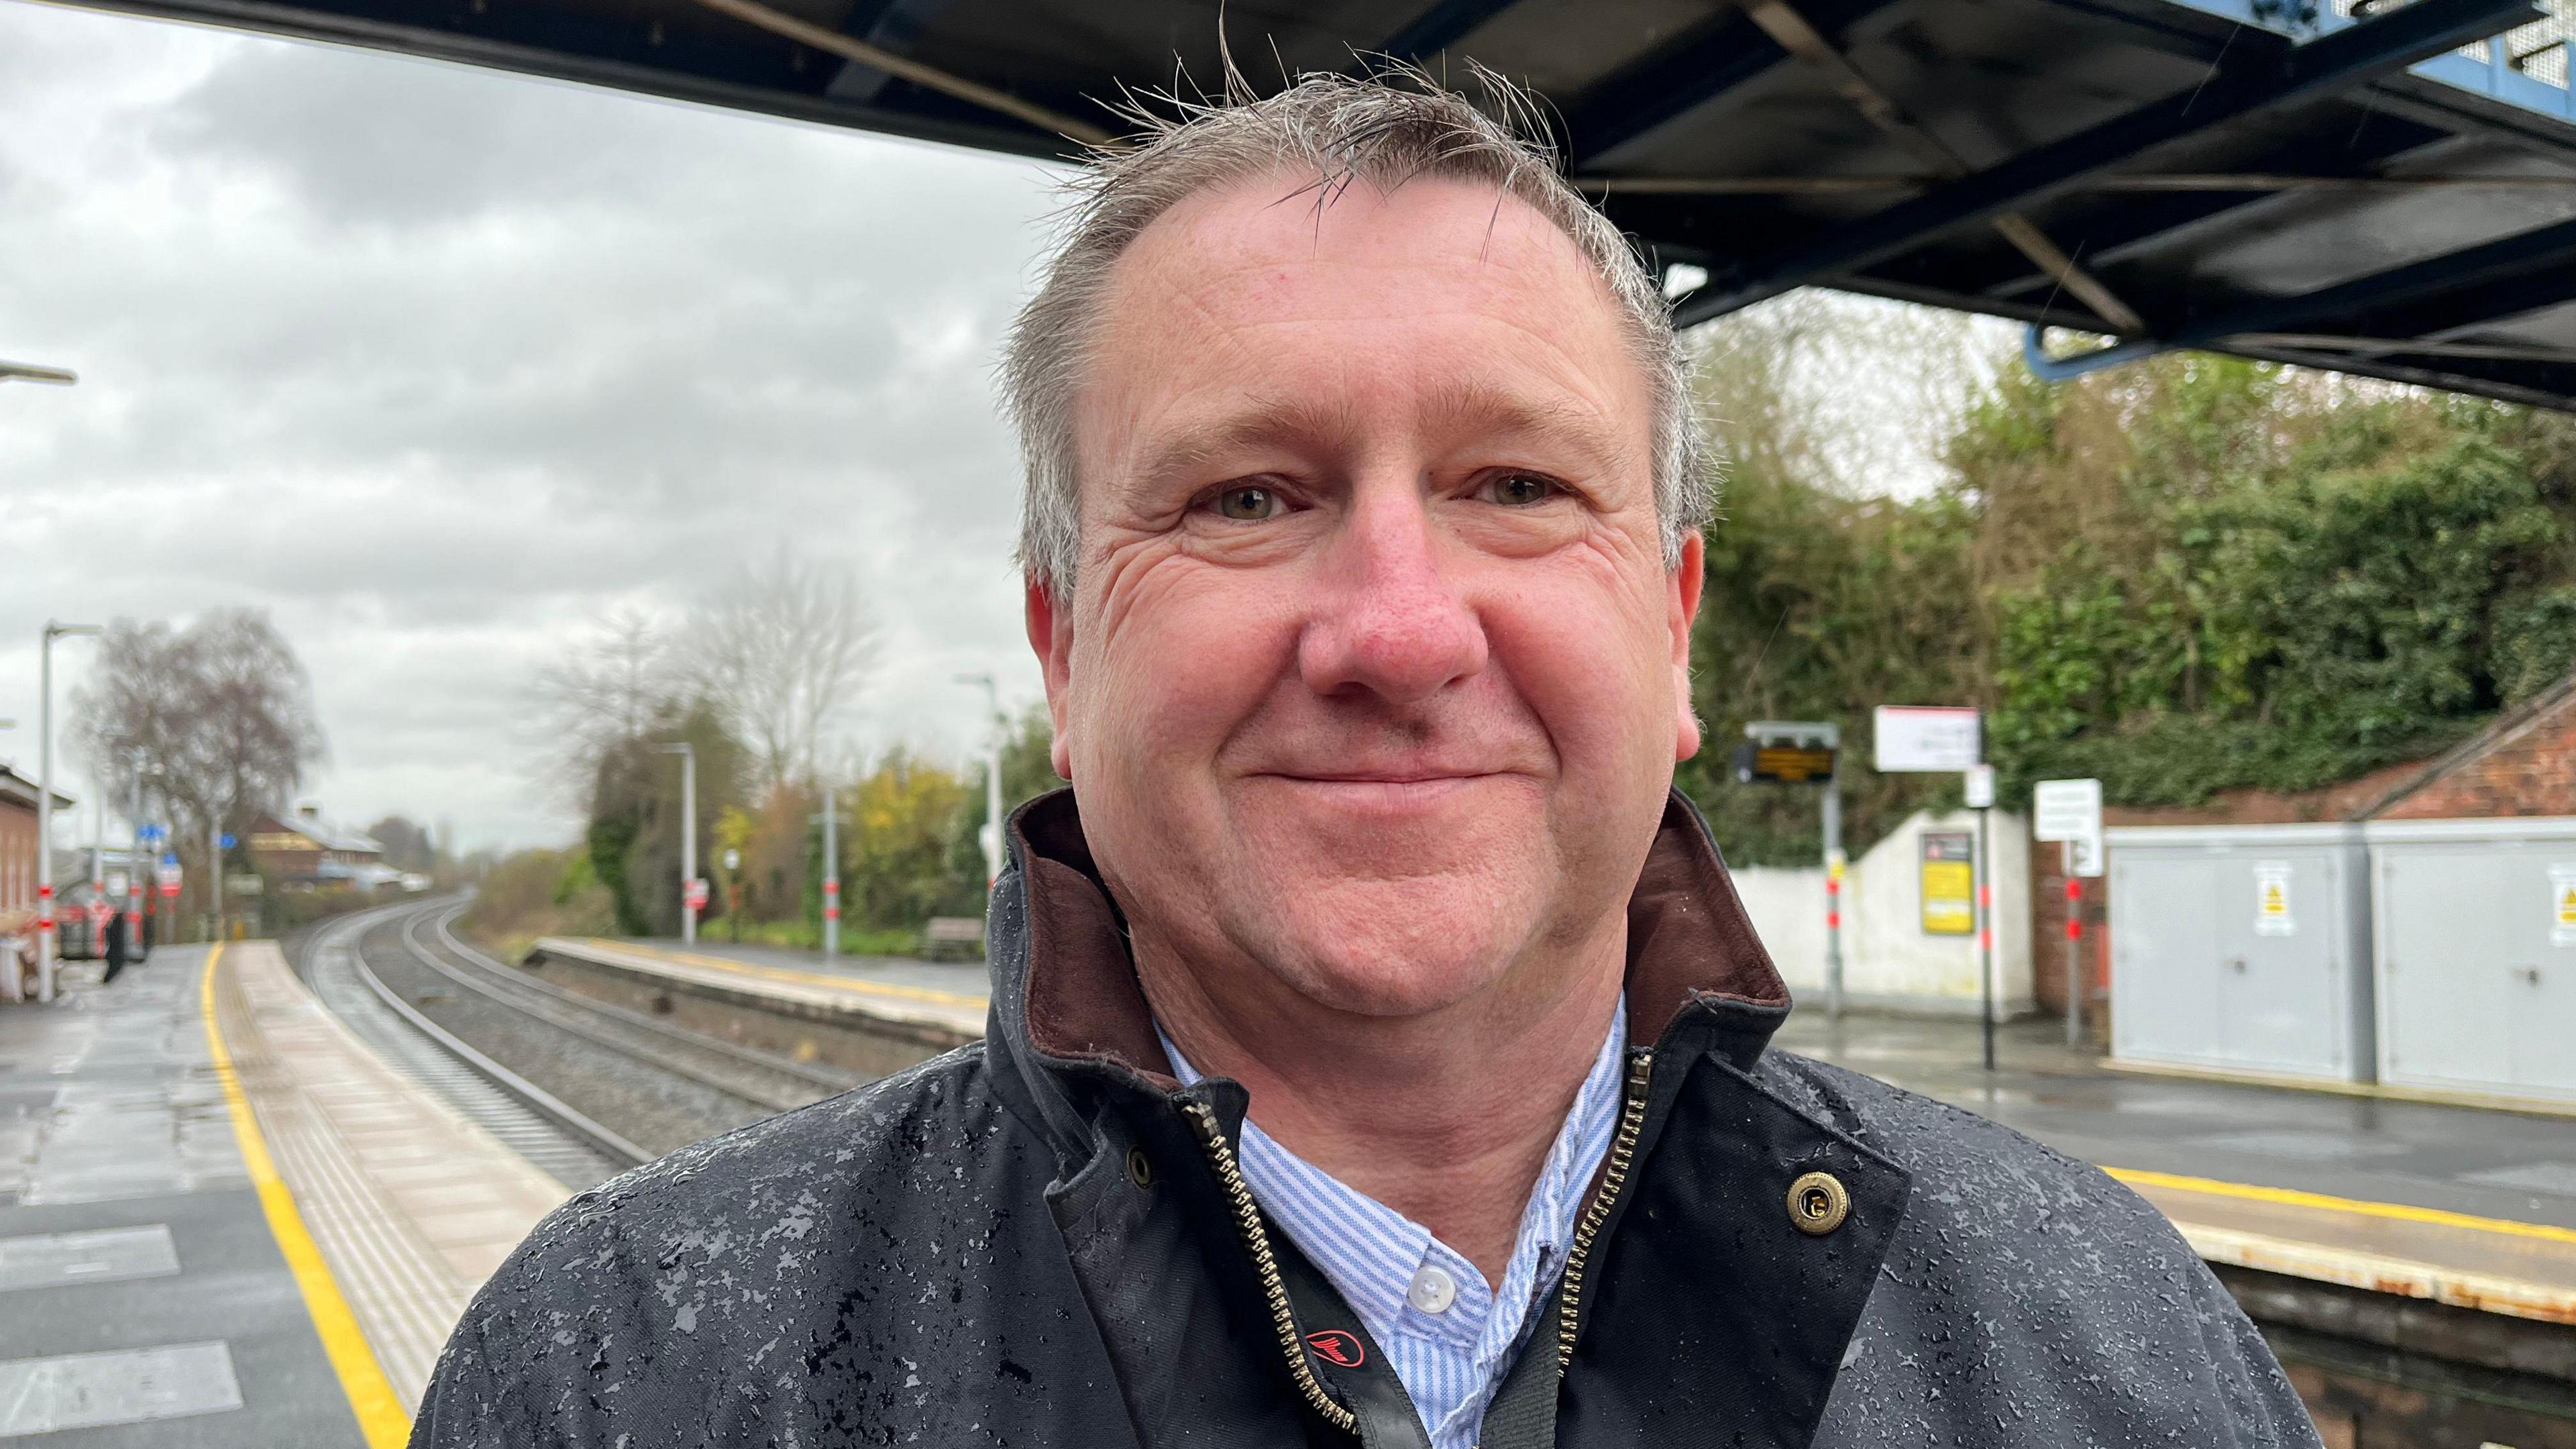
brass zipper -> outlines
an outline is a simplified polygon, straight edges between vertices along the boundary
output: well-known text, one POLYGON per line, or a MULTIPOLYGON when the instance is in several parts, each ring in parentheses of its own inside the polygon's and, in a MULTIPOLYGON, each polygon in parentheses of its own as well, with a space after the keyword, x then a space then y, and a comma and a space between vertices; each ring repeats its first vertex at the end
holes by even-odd
POLYGON ((1182 1106, 1197 1128, 1222 1189, 1234 1212, 1237 1230, 1253 1260, 1292 1378, 1311 1409, 1343 1432, 1358 1434, 1357 1415, 1332 1399, 1316 1377, 1299 1336, 1288 1293, 1255 1200, 1241 1172, 1236 1154, 1213 1109, 1200 1102, 1187 1102, 1182 1106))
POLYGON ((1570 1368, 1580 1322, 1581 1301, 1591 1249, 1624 1187, 1645 1117, 1653 1051, 1645 1048, 1631 1055, 1621 1118, 1608 1152, 1600 1188, 1581 1219, 1567 1253, 1559 1311, 1558 1353, 1560 1377, 1570 1368))

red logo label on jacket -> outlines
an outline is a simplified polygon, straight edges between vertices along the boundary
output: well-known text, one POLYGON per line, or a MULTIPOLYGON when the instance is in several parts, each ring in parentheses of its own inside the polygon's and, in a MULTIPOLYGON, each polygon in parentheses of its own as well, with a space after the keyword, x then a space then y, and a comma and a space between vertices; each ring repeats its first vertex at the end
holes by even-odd
POLYGON ((1356 1368, 1364 1362, 1365 1353, 1361 1343, 1354 1334, 1341 1330, 1327 1329, 1308 1334, 1305 1339, 1312 1351, 1329 1362, 1342 1367, 1356 1368))

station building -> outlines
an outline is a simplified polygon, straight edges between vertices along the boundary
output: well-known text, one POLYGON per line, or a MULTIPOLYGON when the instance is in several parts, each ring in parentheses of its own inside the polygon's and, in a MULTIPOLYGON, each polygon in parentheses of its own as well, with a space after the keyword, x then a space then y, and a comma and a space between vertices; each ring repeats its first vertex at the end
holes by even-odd
POLYGON ((315 804, 299 805, 291 815, 261 814, 245 840, 256 874, 282 884, 334 882, 376 883, 377 878, 392 879, 398 874, 384 864, 384 845, 362 831, 329 821, 315 804))
MULTIPOLYGON (((15 929, 7 923, 17 914, 33 915, 37 904, 37 870, 39 785, 0 764, 0 933, 15 929)), ((56 791, 53 805, 58 814, 71 808, 74 800, 56 791)))

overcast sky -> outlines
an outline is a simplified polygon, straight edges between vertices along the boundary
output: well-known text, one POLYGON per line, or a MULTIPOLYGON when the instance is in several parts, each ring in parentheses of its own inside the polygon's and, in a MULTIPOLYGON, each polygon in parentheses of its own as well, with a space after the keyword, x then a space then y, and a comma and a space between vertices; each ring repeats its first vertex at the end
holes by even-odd
MULTIPOLYGON (((1013 704, 1039 697, 1008 556, 1016 504, 1015 455, 992 406, 991 361, 1043 243, 1051 176, 1027 163, 456 67, 0 0, 0 358, 76 368, 76 389, 0 385, 0 719, 0 757, 36 773, 37 635, 43 619, 186 618, 221 605, 268 609, 306 662, 331 752, 306 797, 357 823, 393 811, 452 824, 466 847, 569 840, 574 822, 536 782, 523 690, 533 671, 615 608, 676 612, 730 568, 789 546, 861 579, 881 624, 882 662, 845 732, 869 750, 900 741, 955 759, 980 740, 982 700, 952 676, 990 669, 1013 704)), ((94 646, 74 640, 57 648, 57 712, 94 646)))

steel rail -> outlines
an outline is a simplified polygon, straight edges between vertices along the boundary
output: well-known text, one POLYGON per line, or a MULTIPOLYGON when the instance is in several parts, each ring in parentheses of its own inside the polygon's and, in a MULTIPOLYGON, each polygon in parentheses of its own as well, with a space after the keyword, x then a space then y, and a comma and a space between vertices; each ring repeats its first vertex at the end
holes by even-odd
POLYGON ((458 905, 434 922, 441 941, 492 979, 480 979, 460 971, 423 946, 414 931, 436 912, 428 909, 407 917, 401 934, 412 953, 443 976, 494 1001, 603 1048, 688 1079, 742 1101, 774 1111, 792 1110, 816 1099, 811 1093, 747 1091, 747 1084, 681 1061, 653 1055, 596 1028, 531 1005, 528 996, 566 1011, 643 1030, 683 1048, 716 1054, 758 1071, 794 1079, 797 1084, 837 1092, 857 1084, 850 1078, 764 1053, 665 1022, 627 1008, 588 999, 551 983, 527 978, 456 941, 447 924, 464 908, 458 905), (510 992, 527 994, 514 1000, 510 992))
POLYGON ((494 973, 516 986, 546 993, 569 1004, 647 1028, 687 1044, 733 1057, 756 1067, 781 1072, 836 1091, 863 1084, 854 1077, 701 1033, 613 1003, 598 1001, 523 972, 515 971, 454 935, 449 926, 463 911, 461 905, 432 924, 441 944, 485 971, 494 973))
POLYGON ((433 1022, 382 982, 365 960, 362 928, 350 946, 350 962, 359 979, 402 1019, 433 1042, 503 1089, 615 1160, 638 1166, 659 1156, 619 1134, 506 1067, 433 1022))

